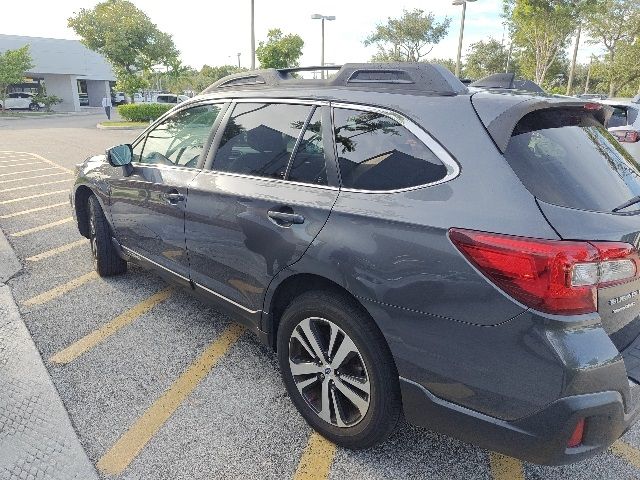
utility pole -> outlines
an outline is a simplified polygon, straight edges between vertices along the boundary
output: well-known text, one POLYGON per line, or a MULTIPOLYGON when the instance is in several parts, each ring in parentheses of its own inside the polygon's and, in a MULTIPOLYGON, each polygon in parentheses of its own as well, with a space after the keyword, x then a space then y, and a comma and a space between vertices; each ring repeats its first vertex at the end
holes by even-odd
POLYGON ((572 60, 570 68, 567 89, 566 94, 567 96, 571 95, 573 84, 576 64, 577 56, 581 34, 582 22, 579 22, 578 26, 572 60))
POLYGON ((237 53, 238 63, 238 68, 241 68, 241 64, 240 59, 241 53, 239 53, 241 52, 237 53))
POLYGON ((255 68, 255 8, 254 10, 255 4, 255 0, 251 0, 251 69, 254 70, 255 68))
MULTIPOLYGON (((323 67, 325 64, 325 20, 331 21, 337 18, 334 16, 327 16, 320 14, 314 14, 310 17, 313 19, 320 19, 321 21, 321 66, 323 67)), ((321 70, 321 79, 325 79, 325 74, 324 70, 321 70)))
POLYGON ((467 2, 472 2, 477 0, 453 0, 452 5, 457 6, 462 4, 462 13, 460 30, 459 35, 457 58, 455 72, 456 77, 460 77, 461 63, 461 57, 463 40, 464 30, 466 11, 466 6, 467 2))

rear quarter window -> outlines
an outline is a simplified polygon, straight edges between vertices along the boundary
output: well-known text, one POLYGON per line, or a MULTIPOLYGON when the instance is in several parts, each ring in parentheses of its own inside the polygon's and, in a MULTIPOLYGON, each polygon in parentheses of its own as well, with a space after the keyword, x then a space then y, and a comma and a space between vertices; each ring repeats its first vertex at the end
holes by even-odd
POLYGON ((633 197, 640 194, 640 166, 608 132, 592 113, 582 108, 558 108, 533 112, 523 117, 515 128, 505 153, 506 160, 522 182, 534 196, 545 202, 577 209, 608 212, 633 197))
POLYGON ((334 108, 334 132, 342 187, 362 190, 385 191, 408 188, 438 182, 447 176, 447 169, 441 160, 415 135, 395 119, 378 112, 341 108, 334 108))

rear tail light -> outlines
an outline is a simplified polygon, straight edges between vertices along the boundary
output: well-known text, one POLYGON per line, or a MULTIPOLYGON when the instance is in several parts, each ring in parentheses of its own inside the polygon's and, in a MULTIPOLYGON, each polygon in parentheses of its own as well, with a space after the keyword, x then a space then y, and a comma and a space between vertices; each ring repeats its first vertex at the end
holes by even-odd
POLYGON ((635 143, 640 141, 640 132, 633 130, 618 130, 610 132, 616 137, 619 142, 628 143, 635 143))
POLYGON ((573 448, 577 447, 581 445, 583 441, 585 426, 585 419, 581 418, 578 422, 572 434, 567 443, 567 448, 573 448))
POLYGON ((534 239, 459 229, 449 230, 450 239, 466 258, 496 285, 521 303, 537 310, 554 314, 579 314, 597 311, 597 288, 627 281, 637 277, 640 264, 640 258, 635 248, 628 244, 617 242, 583 242, 534 239))

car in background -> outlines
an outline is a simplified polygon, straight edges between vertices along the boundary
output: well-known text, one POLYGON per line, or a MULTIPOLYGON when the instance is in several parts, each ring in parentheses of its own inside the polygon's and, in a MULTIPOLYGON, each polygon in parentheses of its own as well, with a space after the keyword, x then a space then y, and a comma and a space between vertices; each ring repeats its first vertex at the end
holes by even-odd
POLYGON ((610 100, 603 100, 599 103, 613 107, 613 112, 606 125, 608 130, 635 159, 640 161, 640 104, 633 101, 612 99, 610 100))
MULTIPOLYGON (((33 111, 37 111, 45 107, 45 105, 34 101, 35 94, 28 92, 12 92, 7 95, 4 107, 6 109, 27 109, 33 111)), ((2 104, 1 100, 0 104, 2 104)))
POLYGON ((601 94, 591 94, 585 93, 587 94, 582 94, 575 96, 578 98, 585 100, 604 100, 608 98, 607 95, 601 94))
POLYGON ((115 106, 127 103, 127 98, 124 92, 116 92, 112 94, 112 104, 115 106))
POLYGON ((155 103, 172 104, 177 104, 185 101, 189 99, 189 97, 185 95, 167 94, 158 94, 155 100, 155 103))
POLYGON ((80 106, 89 106, 89 98, 87 93, 79 93, 79 102, 80 106))

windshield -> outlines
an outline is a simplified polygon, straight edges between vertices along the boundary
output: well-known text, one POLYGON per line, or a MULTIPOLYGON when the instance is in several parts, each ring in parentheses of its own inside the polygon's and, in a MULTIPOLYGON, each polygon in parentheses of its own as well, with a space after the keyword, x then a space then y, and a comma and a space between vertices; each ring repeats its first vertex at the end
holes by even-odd
MULTIPOLYGON (((640 194, 640 166, 587 110, 580 108, 567 108, 536 111, 525 116, 516 126, 504 157, 523 183, 533 195, 545 202, 578 209, 609 212, 619 205, 640 194)), ((638 204, 623 210, 627 212, 639 209, 638 204)))

